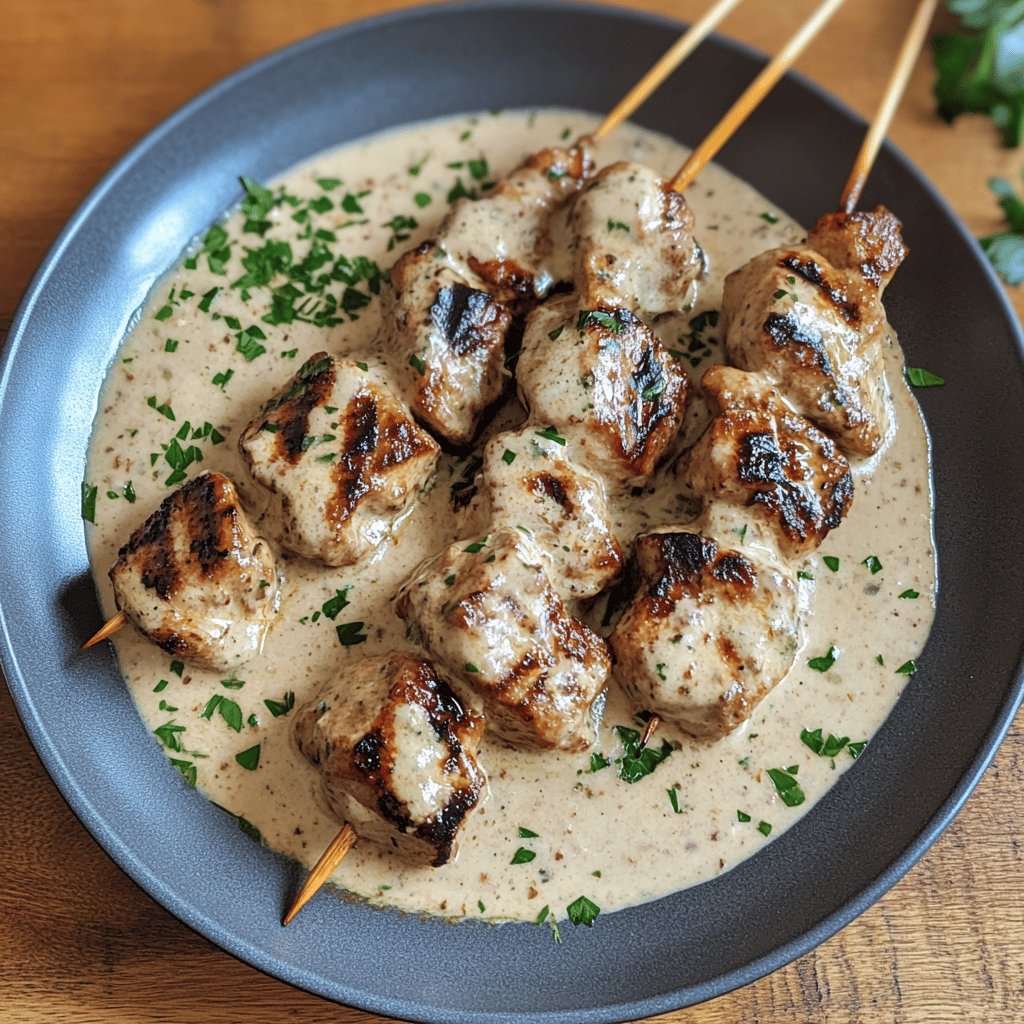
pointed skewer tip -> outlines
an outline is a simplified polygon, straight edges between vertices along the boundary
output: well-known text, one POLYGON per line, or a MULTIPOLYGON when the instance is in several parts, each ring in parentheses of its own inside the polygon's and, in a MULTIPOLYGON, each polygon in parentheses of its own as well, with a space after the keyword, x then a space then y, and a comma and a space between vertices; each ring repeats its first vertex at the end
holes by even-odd
POLYGON ((82 645, 82 650, 88 649, 108 638, 119 630, 125 625, 127 620, 124 612, 120 611, 113 616, 91 637, 82 645))
POLYGON ((357 840, 357 834, 351 825, 346 823, 329 845, 314 866, 291 906, 282 919, 282 927, 287 926, 299 912, 319 890, 342 861, 357 840))

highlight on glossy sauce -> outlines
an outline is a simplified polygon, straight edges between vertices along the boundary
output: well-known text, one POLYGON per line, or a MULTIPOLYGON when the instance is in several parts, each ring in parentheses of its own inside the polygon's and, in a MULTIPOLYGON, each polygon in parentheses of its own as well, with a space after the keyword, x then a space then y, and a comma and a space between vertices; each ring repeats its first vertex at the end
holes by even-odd
MULTIPOLYGON (((576 139, 595 126, 592 117, 568 110, 487 112, 402 128, 325 153, 266 186, 246 179, 242 206, 208 232, 158 285, 113 361, 97 414, 82 497, 90 554, 106 613, 116 611, 108 571, 129 539, 132 559, 155 559, 138 527, 168 495, 202 471, 216 471, 203 500, 239 504, 236 532, 277 620, 245 638, 231 668, 212 668, 165 652, 128 628, 114 638, 121 668, 147 728, 181 777, 234 816, 248 836, 311 866, 341 827, 312 761, 331 755, 317 718, 295 721, 323 687, 337 705, 380 691, 382 672, 421 696, 386 725, 398 735, 432 728, 439 739, 431 786, 460 786, 472 797, 456 855, 445 861, 445 836, 419 836, 428 858, 411 861, 369 815, 352 822, 363 835, 333 879, 346 891, 371 903, 442 916, 524 921, 590 923, 597 914, 659 897, 726 872, 796 822, 856 760, 912 677, 933 616, 935 577, 927 439, 892 328, 879 326, 892 417, 879 453, 848 453, 854 498, 846 519, 815 549, 794 542, 786 551, 796 579, 778 585, 775 639, 788 672, 737 729, 679 711, 690 732, 664 721, 644 753, 635 687, 614 679, 570 731, 543 733, 548 749, 515 749, 505 741, 521 724, 480 727, 473 709, 455 730, 446 684, 417 663, 431 604, 464 563, 467 536, 492 546, 493 562, 514 558, 522 588, 534 586, 535 539, 514 526, 530 512, 481 486, 480 467, 491 482, 534 453, 553 460, 596 448, 593 436, 537 428, 512 396, 473 442, 454 454, 377 402, 410 463, 387 508, 402 524, 396 535, 368 528, 310 541, 302 556, 251 544, 250 529, 298 530, 315 476, 282 502, 290 469, 333 430, 328 421, 293 452, 283 446, 296 371, 320 352, 339 361, 315 366, 318 388, 341 387, 338 375, 362 372, 381 395, 406 394, 416 364, 376 345, 384 276, 398 257, 431 237, 453 201, 485 194, 528 154, 576 139), (484 786, 473 762, 452 768, 455 748, 473 752, 490 780, 484 786), (256 482, 262 472, 281 484, 273 499, 256 482)), ((738 386, 728 367, 709 378, 706 398, 697 386, 706 367, 727 361, 719 324, 725 277, 768 249, 801 243, 807 232, 754 190, 717 166, 709 166, 687 194, 705 267, 685 308, 656 317, 652 327, 693 391, 682 428, 658 470, 641 484, 579 476, 575 500, 594 502, 604 489, 611 534, 589 538, 588 561, 553 555, 550 598, 587 631, 607 636, 628 601, 608 589, 639 534, 650 534, 633 555, 635 571, 649 581, 681 558, 723 588, 717 614, 749 573, 776 571, 766 531, 726 501, 697 525, 719 541, 691 551, 698 506, 680 471, 713 415, 728 411, 738 386)), ((670 174, 686 152, 669 139, 626 124, 596 150, 600 166, 627 159, 670 174)), ((541 346, 518 373, 531 405, 549 403, 552 421, 573 391, 554 387, 560 373, 584 380, 561 356, 548 364, 541 346)), ((655 685, 672 667, 646 662, 642 630, 625 621, 614 644, 621 667, 655 685)), ((467 441, 465 409, 443 407, 426 395, 417 419, 467 441)), ((571 312, 564 296, 554 297, 537 320, 553 341, 571 312)), ((755 397, 760 415, 785 419, 780 397, 767 385, 755 397)))

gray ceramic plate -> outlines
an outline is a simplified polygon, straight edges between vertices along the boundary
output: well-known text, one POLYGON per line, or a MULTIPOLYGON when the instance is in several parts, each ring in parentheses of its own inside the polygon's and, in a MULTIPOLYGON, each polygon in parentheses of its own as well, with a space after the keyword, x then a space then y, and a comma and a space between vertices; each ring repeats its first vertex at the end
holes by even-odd
MULTIPOLYGON (((646 906, 602 917, 594 929, 571 929, 558 948, 545 927, 426 923, 321 897, 286 931, 276 924, 298 880, 298 868, 246 839, 232 820, 183 785, 138 719, 109 651, 81 655, 77 647, 99 622, 79 517, 79 488, 98 389, 130 317, 185 244, 236 200, 238 173, 269 179, 318 151, 391 125, 460 111, 555 104, 605 111, 674 38, 680 26, 653 17, 565 4, 478 2, 463 6, 415 10, 327 32, 247 68, 197 99, 149 135, 104 180, 69 224, 31 285, 7 344, 0 381, 0 535, 5 539, 0 579, 4 671, 28 732, 55 782, 86 826, 125 870, 174 914, 228 951, 275 976, 335 1000, 394 1016, 438 1022, 530 1020, 578 1024, 648 1016, 710 997, 757 978, 812 948, 880 897, 928 847, 974 786, 1020 703, 1024 480, 1019 445, 1024 429, 1020 334, 994 277, 944 202, 898 153, 883 152, 864 203, 884 200, 902 216, 913 253, 886 297, 910 360, 945 376, 948 384, 920 394, 933 439, 941 588, 937 620, 920 668, 887 724, 857 764, 806 819, 739 868, 714 881, 646 906)), ((789 77, 723 154, 722 162, 805 223, 832 206, 861 137, 860 122, 801 79, 789 77)), ((756 72, 761 58, 734 45, 713 41, 697 52, 639 115, 639 122, 693 144, 756 72)))

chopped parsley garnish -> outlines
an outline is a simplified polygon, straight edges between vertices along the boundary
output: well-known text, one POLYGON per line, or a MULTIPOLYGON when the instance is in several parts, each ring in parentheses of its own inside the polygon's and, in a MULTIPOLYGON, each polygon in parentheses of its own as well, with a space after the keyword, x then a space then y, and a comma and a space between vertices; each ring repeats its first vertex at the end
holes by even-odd
POLYGON ((239 679, 234 672, 229 677, 221 680, 221 685, 228 689, 242 689, 246 684, 245 680, 239 679))
POLYGON ((901 599, 917 599, 920 595, 918 591, 912 588, 902 591, 898 596, 901 599))
POLYGON ((607 227, 609 231, 621 231, 629 234, 631 230, 628 224, 623 222, 614 220, 609 218, 607 222, 607 227))
POLYGON ((213 384, 223 390, 234 375, 234 370, 229 368, 222 372, 218 372, 212 379, 213 384))
POLYGON ((182 752, 183 748, 180 738, 180 734, 184 732, 186 727, 171 720, 153 730, 154 733, 167 749, 176 752, 182 752))
POLYGON ((882 570, 883 566, 879 559, 874 555, 869 555, 860 563, 867 567, 872 575, 876 574, 882 570))
POLYGON ((464 552, 473 554, 478 553, 485 547, 489 539, 489 534, 479 540, 472 543, 463 549, 464 552))
POLYGON ((666 663, 657 663, 656 669, 658 676, 661 681, 667 681, 667 676, 665 671, 666 667, 666 663))
POLYGON ((781 769, 768 769, 767 773, 780 797, 787 806, 794 807, 801 805, 805 800, 805 795, 793 774, 789 771, 781 769))
POLYGON ((519 825, 518 830, 518 834, 520 838, 538 838, 539 834, 529 829, 519 825))
POLYGON ((510 862, 513 865, 528 863, 534 860, 536 856, 535 852, 524 847, 519 847, 515 852, 510 862))
POLYGON ((608 767, 612 762, 602 754, 594 751, 590 756, 589 763, 589 772, 594 773, 608 767))
POLYGON ((780 218, 768 211, 764 211, 759 215, 761 219, 770 224, 774 224, 778 223, 780 218))
POLYGON ((548 427, 544 429, 533 432, 539 436, 563 446, 567 443, 565 438, 558 434, 554 427, 548 427))
POLYGON ((908 381, 912 386, 919 387, 928 387, 941 386, 945 384, 945 380, 937 375, 925 369, 917 367, 906 367, 906 376, 908 381))
POLYGON ((361 621, 340 624, 336 626, 336 631, 338 639, 342 646, 347 647, 354 646, 362 643, 367 640, 367 634, 362 632, 365 624, 361 621))
POLYGON ((259 830, 246 819, 241 816, 235 816, 240 829, 246 836, 257 843, 262 844, 262 836, 259 830))
POLYGON ((170 671, 180 677, 182 677, 184 670, 184 663, 179 660, 172 660, 170 664, 170 671))
POLYGON ((514 462, 517 456, 516 453, 508 449, 505 449, 502 456, 502 460, 505 464, 510 465, 514 462))
POLYGON ((481 913, 484 913, 486 909, 485 905, 482 901, 478 899, 477 904, 478 908, 481 913))
POLYGON ((251 362, 266 352, 265 346, 261 345, 260 341, 266 340, 266 335, 259 326, 253 325, 236 333, 236 350, 241 353, 247 362, 251 362))
POLYGON ((418 222, 413 217, 397 214, 381 226, 389 229, 391 233, 386 247, 389 252, 398 244, 407 240, 410 236, 410 232, 418 227, 418 222))
POLYGON ((548 333, 549 340, 555 341, 560 337, 564 330, 564 325, 560 325, 548 333))
POLYGON ((615 333, 621 332, 623 326, 616 317, 610 313, 600 310, 584 310, 579 313, 577 321, 577 329, 582 332, 587 326, 592 325, 600 326, 615 333))
POLYGON ((197 780, 197 769, 195 764, 185 760, 170 758, 170 764, 177 768, 185 782, 190 786, 195 787, 197 780))
POLYGON ((820 672, 828 671, 834 664, 838 656, 838 652, 836 646, 830 646, 828 652, 823 656, 811 658, 807 663, 810 668, 820 672))
POLYGON ((847 749, 852 758, 857 759, 860 755, 868 743, 868 741, 858 741, 849 743, 847 749))
POLYGON ((351 588, 347 586, 341 589, 336 589, 335 594, 323 603, 321 610, 324 615, 333 621, 341 611, 348 606, 350 602, 347 597, 347 592, 351 588))
POLYGON ((562 943, 560 930, 555 919, 550 913, 549 905, 545 905, 538 914, 534 923, 540 925, 546 921, 549 925, 551 929, 553 938, 556 943, 562 943))
POLYGON ((751 816, 747 813, 741 810, 736 810, 737 821, 741 823, 747 823, 751 821, 751 816))
POLYGON ((896 669, 896 674, 913 675, 917 672, 916 662, 914 659, 910 659, 896 669))
POLYGON ((757 830, 764 836, 769 836, 772 830, 772 825, 767 822, 762 820, 757 826, 757 830))
POLYGON ((667 383, 664 373, 660 373, 655 381, 642 390, 641 396, 643 401, 648 402, 652 401, 664 391, 667 383))
POLYGON ((574 926, 586 925, 591 928, 600 913, 600 907, 595 903, 584 896, 580 896, 566 907, 569 919, 574 926))
POLYGON ((212 302, 217 296, 221 290, 219 286, 215 286, 205 293, 203 295, 198 307, 202 312, 206 313, 210 312, 212 302))
POLYGON ((81 485, 81 515, 83 519, 91 523, 95 524, 95 520, 96 502, 98 490, 98 485, 91 485, 84 480, 81 485))
POLYGON ((674 787, 667 789, 669 801, 674 813, 679 814, 684 813, 680 806, 678 796, 678 790, 674 787))
POLYGON ((475 664, 471 662, 467 662, 464 666, 464 670, 468 673, 473 674, 477 674, 481 671, 475 664))
POLYGON ((317 184, 325 191, 332 191, 339 187, 342 183, 340 179, 336 178, 317 178, 317 184))
POLYGON ((622 757, 615 759, 618 766, 618 777, 629 783, 636 783, 650 774, 673 752, 673 747, 665 740, 658 749, 648 745, 640 751, 641 732, 624 726, 616 726, 612 728, 623 747, 622 757))
POLYGON ((170 338, 165 339, 164 351, 168 353, 174 353, 177 349, 180 341, 170 338))
POLYGON ((432 198, 429 193, 421 192, 417 192, 414 196, 414 201, 418 208, 424 208, 432 203, 432 198))
POLYGON ((159 321, 164 321, 170 318, 173 314, 173 308, 169 305, 164 305, 154 314, 154 318, 159 321))
POLYGON ((235 755, 236 762, 243 768, 250 771, 255 771, 258 767, 260 759, 261 744, 256 745, 241 752, 235 755))
POLYGON ((156 685, 153 689, 153 693, 160 693, 167 688, 169 684, 169 680, 165 679, 160 679, 156 685))
POLYGON ((823 738, 822 728, 818 728, 812 731, 805 729, 801 731, 800 737, 802 742, 815 753, 822 757, 833 758, 849 743, 849 736, 837 737, 830 732, 827 738, 823 738))
POLYGON ((211 720, 215 710, 228 726, 235 732, 240 732, 243 724, 243 717, 239 705, 234 701, 220 694, 214 694, 209 700, 200 715, 203 719, 211 720))
POLYGON ((814 576, 810 573, 800 569, 797 573, 797 578, 801 580, 805 580, 814 581, 814 576))
POLYGON ((240 181, 247 194, 241 204, 241 210, 246 219, 243 230, 248 233, 254 233, 262 235, 270 226, 270 221, 266 219, 269 212, 276 204, 275 197, 271 191, 253 179, 242 175, 240 181))
POLYGON ((826 555, 827 556, 823 556, 823 561, 830 571, 834 573, 839 571, 840 561, 838 557, 826 555))
POLYGON ((155 410, 170 421, 175 421, 176 417, 170 405, 166 402, 159 404, 155 396, 149 396, 147 399, 147 405, 155 410))
POLYGON ((265 699, 264 704, 274 718, 287 715, 293 709, 295 702, 295 695, 293 691, 287 691, 280 701, 272 699, 265 699))
POLYGON ((421 376, 426 374, 426 367, 424 361, 418 356, 415 353, 409 356, 408 362, 421 376))

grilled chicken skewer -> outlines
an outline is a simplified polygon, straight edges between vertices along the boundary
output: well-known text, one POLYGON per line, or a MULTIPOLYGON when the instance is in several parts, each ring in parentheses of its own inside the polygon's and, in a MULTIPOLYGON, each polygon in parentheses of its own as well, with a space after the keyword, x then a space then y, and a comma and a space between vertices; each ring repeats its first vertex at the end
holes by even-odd
POLYGON ((924 0, 918 9, 884 99, 841 198, 842 211, 819 218, 803 247, 766 252, 727 278, 723 306, 724 345, 737 369, 713 365, 701 382, 718 414, 679 466, 685 486, 707 502, 694 532, 653 534, 639 539, 633 565, 640 589, 610 638, 625 685, 696 736, 720 737, 745 720, 762 697, 790 670, 797 648, 794 585, 786 561, 818 546, 845 515, 852 497, 852 477, 842 449, 864 457, 878 452, 889 434, 889 399, 884 375, 883 346, 889 341, 881 293, 906 254, 898 220, 884 208, 861 214, 852 209, 921 46, 936 3, 924 0), (777 553, 761 566, 745 554, 720 550, 715 540, 739 533, 757 549, 777 553))

